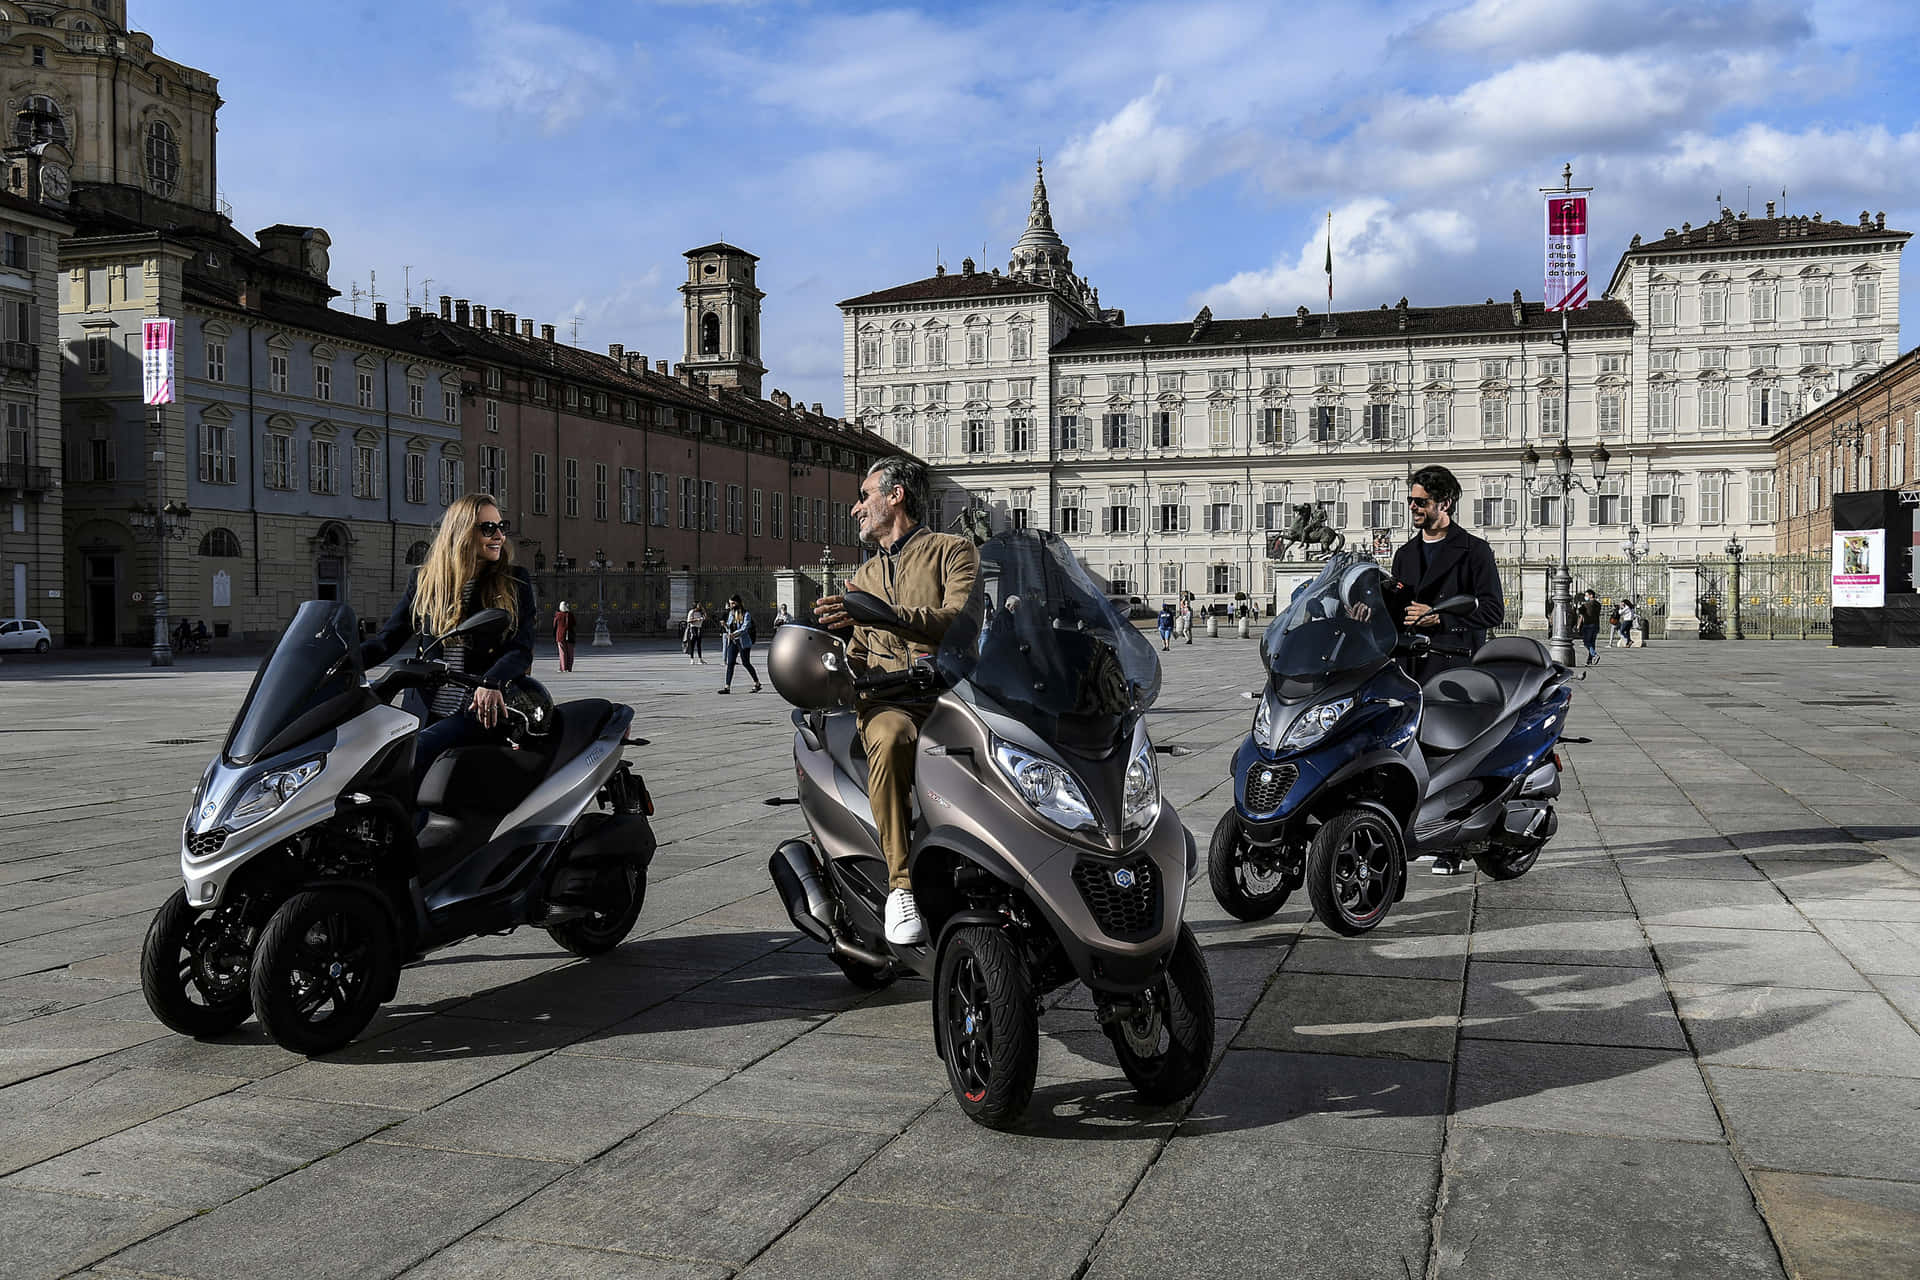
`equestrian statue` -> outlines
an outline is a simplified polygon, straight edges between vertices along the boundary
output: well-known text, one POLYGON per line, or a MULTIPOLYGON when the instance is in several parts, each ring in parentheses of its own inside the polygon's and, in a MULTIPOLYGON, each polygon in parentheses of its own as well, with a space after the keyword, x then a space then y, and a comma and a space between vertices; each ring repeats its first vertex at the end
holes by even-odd
POLYGON ((1330 556, 1343 550, 1347 542, 1344 535, 1332 528, 1318 504, 1295 504, 1293 522, 1286 532, 1273 535, 1270 540, 1269 551, 1271 559, 1285 561, 1294 547, 1299 546, 1310 550, 1320 548, 1323 555, 1330 556))

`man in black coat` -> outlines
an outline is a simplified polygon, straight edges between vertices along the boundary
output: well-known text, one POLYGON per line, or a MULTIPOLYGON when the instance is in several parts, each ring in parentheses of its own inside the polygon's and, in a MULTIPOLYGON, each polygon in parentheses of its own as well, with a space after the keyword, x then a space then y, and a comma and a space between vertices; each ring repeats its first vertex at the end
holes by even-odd
POLYGON ((1392 571, 1410 599, 1399 622, 1402 629, 1420 629, 1434 636, 1435 645, 1414 673, 1419 679, 1466 663, 1471 653, 1487 641, 1489 629, 1504 621, 1504 594, 1490 545, 1458 524, 1455 513, 1462 489, 1448 468, 1432 464, 1417 471, 1410 480, 1408 501, 1416 533, 1394 555, 1392 571), (1455 595, 1472 595, 1477 604, 1465 617, 1435 614, 1432 605, 1455 595))

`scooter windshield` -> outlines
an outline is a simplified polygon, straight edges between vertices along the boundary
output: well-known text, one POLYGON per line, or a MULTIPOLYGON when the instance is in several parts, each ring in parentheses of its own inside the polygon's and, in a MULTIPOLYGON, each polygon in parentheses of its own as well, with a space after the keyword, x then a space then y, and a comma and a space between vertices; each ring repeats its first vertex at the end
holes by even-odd
POLYGON ((1385 579, 1380 567, 1371 560, 1342 552, 1331 558, 1319 576, 1296 592, 1291 602, 1265 630, 1261 653, 1271 675, 1285 680, 1313 682, 1382 662, 1392 654, 1398 634, 1384 591, 1385 579))
POLYGON ((947 684, 976 689, 1051 743, 1084 756, 1103 757, 1130 740, 1135 722, 1156 699, 1161 681, 1157 656, 1147 639, 1115 608, 1057 534, 1022 529, 996 535, 980 547, 980 572, 972 608, 949 628, 936 661, 947 684))
POLYGON ((342 601, 309 601, 301 606, 261 666, 230 732, 224 753, 231 762, 244 765, 261 756, 275 754, 340 723, 359 711, 371 697, 364 685, 354 612, 342 601))

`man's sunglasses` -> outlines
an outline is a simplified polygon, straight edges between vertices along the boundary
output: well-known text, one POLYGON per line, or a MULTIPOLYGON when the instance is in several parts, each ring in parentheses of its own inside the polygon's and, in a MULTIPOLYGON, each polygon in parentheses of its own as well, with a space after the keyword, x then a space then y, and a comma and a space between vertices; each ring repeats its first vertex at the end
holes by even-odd
POLYGON ((502 520, 503 521, 477 521, 475 527, 483 536, 489 537, 511 533, 510 522, 502 520))
POLYGON ((1433 504, 1434 499, 1421 497, 1415 497, 1409 496, 1407 500, 1409 506, 1415 509, 1424 509, 1433 504))

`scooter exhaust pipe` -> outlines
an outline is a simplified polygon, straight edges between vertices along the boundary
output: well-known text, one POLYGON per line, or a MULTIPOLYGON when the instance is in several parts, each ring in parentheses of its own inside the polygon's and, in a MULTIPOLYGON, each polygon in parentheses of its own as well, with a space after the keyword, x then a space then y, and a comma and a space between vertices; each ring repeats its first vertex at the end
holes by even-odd
POLYGON ((835 944, 834 913, 833 905, 820 880, 821 870, 813 850, 806 842, 795 839, 781 843, 770 858, 769 870, 777 890, 794 924, 804 933, 822 943, 831 946, 835 944))

